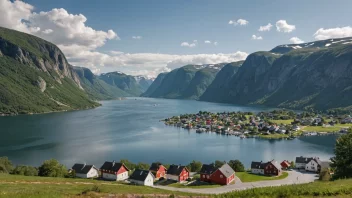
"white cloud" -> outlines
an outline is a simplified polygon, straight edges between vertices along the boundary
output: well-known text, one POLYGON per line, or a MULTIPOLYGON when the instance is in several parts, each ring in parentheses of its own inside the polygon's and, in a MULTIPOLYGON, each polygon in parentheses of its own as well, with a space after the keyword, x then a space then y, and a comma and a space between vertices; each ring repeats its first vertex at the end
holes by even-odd
POLYGON ((132 38, 138 40, 142 39, 142 36, 132 36, 132 38))
POLYGON ((304 43, 304 41, 297 37, 292 37, 291 39, 290 37, 290 42, 294 44, 299 44, 304 43))
POLYGON ((115 55, 119 55, 124 53, 125 52, 117 51, 110 51, 111 54, 115 55))
POLYGON ((290 25, 285 21, 287 20, 280 20, 276 22, 276 27, 278 32, 283 32, 287 33, 291 32, 296 29, 295 25, 290 25))
POLYGON ((207 44, 211 44, 211 41, 207 40, 205 40, 204 43, 207 44))
POLYGON ((314 35, 315 39, 320 40, 328 39, 333 38, 351 37, 352 35, 352 27, 348 26, 344 27, 340 27, 327 29, 322 28, 318 29, 314 35))
POLYGON ((228 23, 228 24, 233 25, 239 25, 243 26, 248 24, 250 22, 244 19, 239 19, 237 20, 230 20, 228 23))
POLYGON ((259 26, 261 27, 257 30, 260 31, 270 31, 273 25, 270 23, 268 23, 268 24, 264 26, 259 26))
POLYGON ((12 2, 9 0, 0 0, 0 26, 2 26, 8 28, 14 29, 25 32, 29 32, 27 27, 23 22, 22 24, 22 20, 27 20, 31 15, 34 8, 32 5, 25 3, 22 1, 16 1, 12 2))
POLYGON ((264 39, 260 36, 252 35, 252 40, 261 40, 264 39))
POLYGON ((196 43, 194 43, 182 42, 181 45, 183 47, 188 47, 192 48, 196 46, 196 43))
POLYGON ((212 43, 216 46, 217 44, 218 46, 218 42, 217 42, 212 43))
POLYGON ((47 34, 49 34, 53 32, 53 30, 51 29, 47 29, 43 31, 42 32, 42 33, 47 34))
POLYGON ((197 43, 198 41, 197 40, 193 40, 193 43, 197 43))

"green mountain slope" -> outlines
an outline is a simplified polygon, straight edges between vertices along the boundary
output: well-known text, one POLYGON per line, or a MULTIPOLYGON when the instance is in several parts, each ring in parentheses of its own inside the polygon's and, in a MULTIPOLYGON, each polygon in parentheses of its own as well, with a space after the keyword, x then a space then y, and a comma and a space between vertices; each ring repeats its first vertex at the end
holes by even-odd
POLYGON ((106 73, 99 76, 99 79, 110 85, 118 88, 129 94, 129 96, 139 96, 150 86, 151 82, 146 82, 146 79, 145 79, 141 77, 137 77, 129 75, 119 72, 109 72, 111 73, 106 73))
POLYGON ((158 90, 158 88, 161 84, 164 78, 167 74, 168 73, 160 73, 157 77, 148 88, 145 92, 140 95, 143 97, 150 97, 151 93, 152 95, 157 88, 158 90))
POLYGON ((77 75, 67 61, 63 53, 54 45, 37 37, 16 31, 0 27, 0 114, 44 113, 45 112, 91 108, 100 105, 88 98, 81 85, 77 75))
POLYGON ((220 100, 227 95, 224 91, 224 90, 228 88, 229 82, 231 79, 237 72, 239 68, 243 63, 245 61, 237 61, 239 62, 235 62, 227 64, 218 72, 215 78, 202 95, 201 94, 200 100, 210 101, 213 100, 220 100))
POLYGON ((339 39, 332 39, 301 44, 282 45, 275 48, 269 52, 257 52, 249 55, 238 71, 232 78, 223 92, 223 97, 210 99, 208 101, 219 102, 225 102, 243 104, 262 104, 270 106, 300 109, 312 108, 322 110, 340 107, 347 107, 352 105, 351 99, 352 93, 352 38, 343 38, 339 39))
POLYGON ((143 95, 148 97, 165 98, 188 99, 197 99, 203 94, 205 90, 209 85, 215 77, 216 73, 225 65, 223 64, 219 64, 215 65, 187 65, 180 68, 175 69, 170 72, 158 77, 150 87, 150 89, 143 95))
POLYGON ((79 78, 82 86, 90 98, 97 100, 104 100, 115 99, 119 97, 127 97, 132 95, 124 91, 115 86, 112 86, 106 83, 93 74, 89 69, 82 67, 73 67, 79 78))

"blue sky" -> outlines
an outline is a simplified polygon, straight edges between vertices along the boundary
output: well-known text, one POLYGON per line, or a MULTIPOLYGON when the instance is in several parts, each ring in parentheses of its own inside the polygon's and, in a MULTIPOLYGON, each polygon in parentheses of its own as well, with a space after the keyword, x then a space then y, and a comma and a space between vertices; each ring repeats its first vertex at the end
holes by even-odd
MULTIPOLYGON (((81 14, 87 18, 83 25, 91 28, 104 31, 113 30, 120 39, 106 39, 105 44, 88 50, 101 53, 108 53, 113 50, 131 54, 142 54, 146 53, 157 54, 182 55, 215 54, 230 54, 238 51, 248 53, 264 50, 269 50, 278 45, 291 43, 290 38, 297 37, 306 42, 316 40, 315 32, 320 28, 329 29, 347 27, 351 26, 352 6, 352 1, 346 0, 330 1, 326 0, 294 1, 283 0, 267 1, 254 0, 246 1, 222 0, 181 0, 175 1, 155 0, 151 1, 133 0, 122 0, 118 1, 112 0, 97 1, 83 0, 62 0, 58 1, 38 0, 25 0, 26 3, 32 6, 31 12, 39 13, 41 11, 48 12, 55 8, 63 8, 70 14, 76 15, 81 14), (276 31, 275 23, 280 20, 284 20, 290 25, 294 25, 295 29, 288 33, 276 31), (229 20, 246 19, 248 25, 230 25, 229 20), (270 31, 258 32, 259 27, 269 23, 273 25, 270 31), (195 47, 182 47, 181 43, 186 42, 190 44, 197 40, 195 47), (252 35, 261 36, 261 40, 252 40, 252 35), (140 36, 142 39, 133 39, 132 36, 140 36), (211 41, 211 45, 203 42, 207 40, 211 41), (214 46, 214 42, 219 43, 214 46)), ((144 69, 141 63, 138 67, 133 65, 134 61, 124 62, 120 65, 118 61, 113 65, 95 63, 89 64, 84 61, 79 61, 78 64, 85 64, 92 69, 97 68, 101 71, 121 70, 127 72, 144 69)), ((146 61, 144 68, 157 69, 148 65, 155 63, 146 61)), ((62 43, 56 43, 48 37, 43 37, 59 45, 62 43)), ((153 74, 164 70, 159 68, 153 74)), ((337 35, 347 35, 338 31, 337 35)), ((176 63, 188 63, 183 60, 176 63)), ((80 58, 70 57, 75 61, 80 58)), ((194 63, 200 63, 198 58, 194 63)), ((181 65, 175 65, 173 68, 181 65)))

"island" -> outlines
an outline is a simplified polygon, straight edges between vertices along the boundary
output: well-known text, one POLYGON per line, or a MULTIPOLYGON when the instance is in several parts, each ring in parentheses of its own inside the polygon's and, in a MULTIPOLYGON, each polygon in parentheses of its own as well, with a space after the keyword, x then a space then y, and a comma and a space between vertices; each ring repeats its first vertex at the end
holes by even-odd
POLYGON ((204 111, 200 111, 195 114, 183 114, 162 120, 166 125, 189 129, 189 130, 193 129, 198 133, 213 132, 225 135, 235 135, 243 138, 256 137, 268 139, 293 139, 299 136, 310 136, 348 133, 352 124, 352 116, 345 114, 335 114, 311 112, 298 112, 282 109, 284 110, 275 110, 267 112, 221 112, 215 113, 204 111))

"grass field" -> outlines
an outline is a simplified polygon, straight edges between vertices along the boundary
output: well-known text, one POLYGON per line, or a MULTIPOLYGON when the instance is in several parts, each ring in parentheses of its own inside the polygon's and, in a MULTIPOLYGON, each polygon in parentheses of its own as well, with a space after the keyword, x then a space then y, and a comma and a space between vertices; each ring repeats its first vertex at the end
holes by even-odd
POLYGON ((236 176, 243 182, 252 182, 261 181, 274 180, 278 180, 286 178, 288 175, 288 173, 284 171, 282 175, 277 177, 273 177, 261 175, 252 174, 248 172, 236 172, 236 176))
POLYGON ((187 186, 183 184, 178 183, 174 183, 169 185, 167 185, 171 187, 184 188, 214 188, 222 186, 217 184, 201 185, 189 185, 187 186))
POLYGON ((287 138, 290 136, 286 134, 278 134, 274 133, 276 134, 264 135, 259 135, 259 137, 266 139, 276 139, 287 138))
POLYGON ((214 197, 219 198, 230 198, 234 197, 247 198, 290 198, 313 197, 326 197, 343 198, 352 197, 352 179, 348 179, 346 180, 339 180, 331 182, 323 182, 319 181, 307 184, 292 185, 276 187, 270 187, 258 188, 241 191, 237 191, 229 193, 218 195, 214 197))
POLYGON ((290 120, 269 120, 272 122, 278 124, 291 124, 293 121, 293 119, 288 119, 290 120))
POLYGON ((340 130, 340 129, 344 127, 334 126, 330 127, 316 126, 307 126, 303 128, 302 127, 302 131, 315 132, 336 132, 340 130))
POLYGON ((142 186, 137 186, 105 181, 85 179, 59 178, 42 177, 20 176, 16 175, 0 174, 0 197, 17 197, 22 198, 33 197, 37 198, 58 197, 64 197, 87 196, 92 197, 91 193, 108 194, 139 194, 154 197, 155 194, 162 195, 176 195, 189 196, 192 194, 179 192, 174 192, 142 186))

